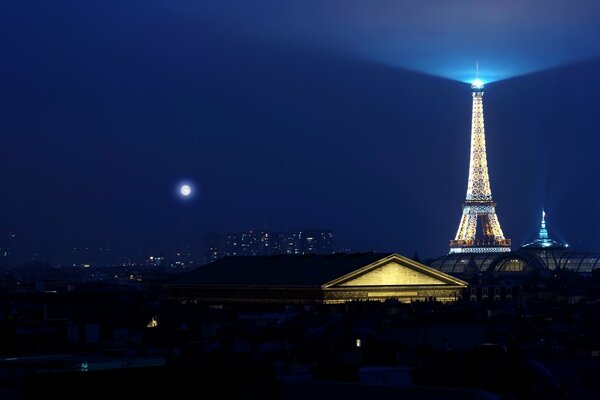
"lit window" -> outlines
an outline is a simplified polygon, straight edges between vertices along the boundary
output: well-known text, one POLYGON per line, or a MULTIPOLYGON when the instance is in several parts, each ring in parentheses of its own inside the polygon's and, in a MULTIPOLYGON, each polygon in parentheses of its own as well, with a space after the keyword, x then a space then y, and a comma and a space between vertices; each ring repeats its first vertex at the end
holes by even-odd
POLYGON ((158 322, 156 316, 153 316, 150 321, 147 325, 147 328, 154 328, 158 326, 158 322))

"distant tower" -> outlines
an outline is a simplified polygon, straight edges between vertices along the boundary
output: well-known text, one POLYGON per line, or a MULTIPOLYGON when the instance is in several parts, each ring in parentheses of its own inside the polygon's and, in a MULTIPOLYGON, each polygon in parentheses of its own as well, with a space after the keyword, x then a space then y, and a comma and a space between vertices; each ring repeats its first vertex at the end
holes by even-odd
POLYGON ((551 242, 546 226, 545 217, 545 212, 546 211, 542 210, 542 217, 540 229, 536 241, 542 244, 543 245, 551 242))
POLYGON ((554 247, 552 248, 559 247, 568 247, 568 245, 564 243, 560 243, 550 238, 546 225, 545 217, 546 215, 544 210, 542 210, 542 214, 541 225, 539 230, 538 235, 534 241, 530 243, 523 245, 523 247, 541 248, 554 247))
POLYGON ((476 79, 471 86, 473 99, 472 110, 471 146, 468 185, 460 224, 454 240, 450 240, 450 253, 476 253, 509 252, 511 241, 505 238, 499 223, 492 197, 489 179, 486 152, 483 107, 483 90, 484 86, 481 80, 476 79), (481 234, 478 234, 477 229, 478 220, 481 220, 481 234))

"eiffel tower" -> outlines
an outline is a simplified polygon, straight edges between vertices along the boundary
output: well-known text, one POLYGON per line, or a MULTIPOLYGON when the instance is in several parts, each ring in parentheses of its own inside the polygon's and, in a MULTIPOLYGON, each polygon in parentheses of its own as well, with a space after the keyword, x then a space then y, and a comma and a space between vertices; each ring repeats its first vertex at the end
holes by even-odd
POLYGON ((499 223, 495 208, 496 204, 492 199, 491 189, 489 180, 486 151, 483 109, 483 100, 484 86, 480 79, 476 79, 471 86, 473 99, 472 108, 472 116, 470 162, 466 199, 463 204, 460 224, 454 240, 450 240, 450 253, 480 253, 509 252, 511 241, 505 238, 499 223), (481 222, 481 234, 477 231, 478 221, 481 222))

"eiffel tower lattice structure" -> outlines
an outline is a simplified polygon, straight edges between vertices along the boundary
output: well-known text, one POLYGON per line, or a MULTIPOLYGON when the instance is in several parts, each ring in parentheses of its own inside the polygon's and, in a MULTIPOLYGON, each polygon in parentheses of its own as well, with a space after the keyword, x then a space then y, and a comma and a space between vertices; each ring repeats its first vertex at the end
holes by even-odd
POLYGON ((477 78, 471 86, 473 99, 469 174, 466 199, 463 204, 461 220, 454 240, 450 240, 450 253, 477 253, 510 252, 511 240, 505 238, 496 213, 496 204, 492 199, 487 162, 484 123, 483 104, 484 84, 477 78), (480 233, 477 229, 480 222, 480 233))

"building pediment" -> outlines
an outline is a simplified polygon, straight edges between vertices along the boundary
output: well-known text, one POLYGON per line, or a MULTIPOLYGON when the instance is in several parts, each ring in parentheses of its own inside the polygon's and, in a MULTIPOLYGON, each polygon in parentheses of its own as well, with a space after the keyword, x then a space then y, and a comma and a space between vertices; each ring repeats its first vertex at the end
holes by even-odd
POLYGON ((347 287, 363 287, 368 286, 372 287, 383 286, 466 286, 465 282, 415 261, 397 254, 393 254, 327 283, 323 286, 324 288, 347 287))
POLYGON ((165 293, 168 298, 184 300, 198 300, 220 304, 226 302, 273 303, 313 303, 334 304, 355 301, 383 301, 394 299, 400 302, 435 299, 442 302, 455 301, 467 286, 466 282, 398 254, 355 253, 349 254, 260 257, 229 257, 182 275, 175 280, 165 285, 165 293))

